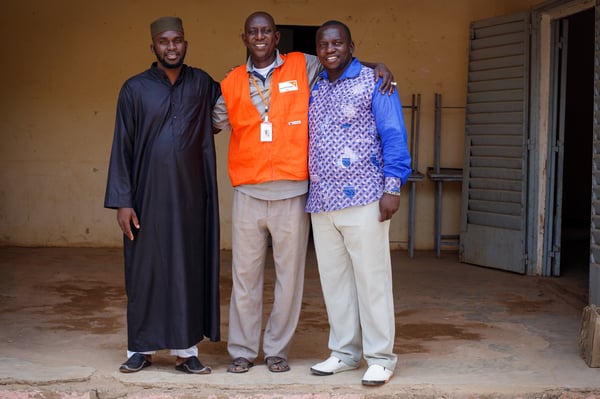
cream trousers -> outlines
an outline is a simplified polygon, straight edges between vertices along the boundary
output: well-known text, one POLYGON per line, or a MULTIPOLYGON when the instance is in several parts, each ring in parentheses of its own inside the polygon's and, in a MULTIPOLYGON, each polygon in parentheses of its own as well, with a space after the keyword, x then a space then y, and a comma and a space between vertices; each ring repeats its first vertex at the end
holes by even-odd
POLYGON ((306 200, 306 195, 280 200, 260 200, 234 190, 232 221, 232 288, 229 317, 228 350, 232 358, 243 357, 252 362, 258 357, 262 325, 265 263, 270 236, 274 261, 275 283, 272 309, 267 321, 263 338, 263 351, 265 357, 276 356, 287 358, 292 339, 299 319, 302 301, 307 245, 310 226, 310 219, 304 208, 306 200))
POLYGON ((336 211, 311 214, 316 253, 321 284, 330 324, 329 347, 333 355, 349 365, 358 365, 363 355, 369 365, 378 364, 391 370, 395 369, 397 357, 393 352, 395 336, 395 322, 390 251, 389 244, 389 221, 379 222, 379 203, 377 201, 365 206, 354 207, 336 211))

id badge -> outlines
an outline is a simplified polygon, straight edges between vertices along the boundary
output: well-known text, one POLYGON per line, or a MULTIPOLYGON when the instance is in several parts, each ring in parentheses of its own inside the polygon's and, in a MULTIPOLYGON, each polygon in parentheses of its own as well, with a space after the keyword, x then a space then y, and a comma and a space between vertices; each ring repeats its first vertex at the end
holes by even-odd
POLYGON ((272 123, 269 121, 263 121, 260 126, 260 141, 263 142, 272 142, 272 123))

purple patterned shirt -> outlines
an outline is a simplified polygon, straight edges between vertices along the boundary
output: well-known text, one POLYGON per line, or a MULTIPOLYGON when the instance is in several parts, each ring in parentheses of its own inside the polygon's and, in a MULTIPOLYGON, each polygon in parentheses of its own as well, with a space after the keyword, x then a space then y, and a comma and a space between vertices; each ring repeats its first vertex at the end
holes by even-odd
POLYGON ((411 173, 411 159, 408 149, 401 102, 397 95, 380 94, 379 89, 382 80, 375 82, 373 70, 363 66, 356 57, 336 82, 329 82, 326 71, 321 74, 323 78, 317 82, 312 90, 309 111, 309 174, 310 180, 306 211, 310 213, 327 212, 371 203, 380 199, 384 191, 398 192, 411 173))

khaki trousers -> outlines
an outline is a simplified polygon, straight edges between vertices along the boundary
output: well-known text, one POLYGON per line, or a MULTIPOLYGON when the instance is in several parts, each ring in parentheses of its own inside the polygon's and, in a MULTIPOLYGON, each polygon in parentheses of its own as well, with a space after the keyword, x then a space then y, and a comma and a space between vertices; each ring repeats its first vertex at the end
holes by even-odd
POLYGON ((391 370, 395 369, 397 357, 393 352, 395 336, 395 320, 390 251, 389 244, 389 229, 390 221, 379 222, 379 203, 377 201, 365 206, 353 207, 337 211, 311 214, 313 233, 321 283, 330 324, 329 347, 331 354, 349 365, 358 365, 363 355, 369 365, 378 364, 391 370))
POLYGON ((306 194, 289 199, 269 201, 257 199, 234 190, 232 222, 232 289, 229 318, 228 351, 232 358, 243 357, 253 361, 258 357, 262 326, 263 304, 263 287, 266 258, 270 234, 272 246, 274 265, 276 275, 273 306, 265 327, 263 341, 264 357, 277 356, 287 359, 291 343, 299 318, 302 302, 307 245, 311 219, 305 211, 306 194))

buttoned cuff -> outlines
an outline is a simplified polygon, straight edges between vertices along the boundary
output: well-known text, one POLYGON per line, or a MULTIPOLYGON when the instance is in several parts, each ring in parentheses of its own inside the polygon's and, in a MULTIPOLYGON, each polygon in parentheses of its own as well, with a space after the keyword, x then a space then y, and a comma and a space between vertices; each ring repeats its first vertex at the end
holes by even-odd
POLYGON ((385 177, 385 179, 384 192, 395 195, 399 195, 400 193, 400 189, 402 184, 402 180, 401 178, 393 177, 385 177))

